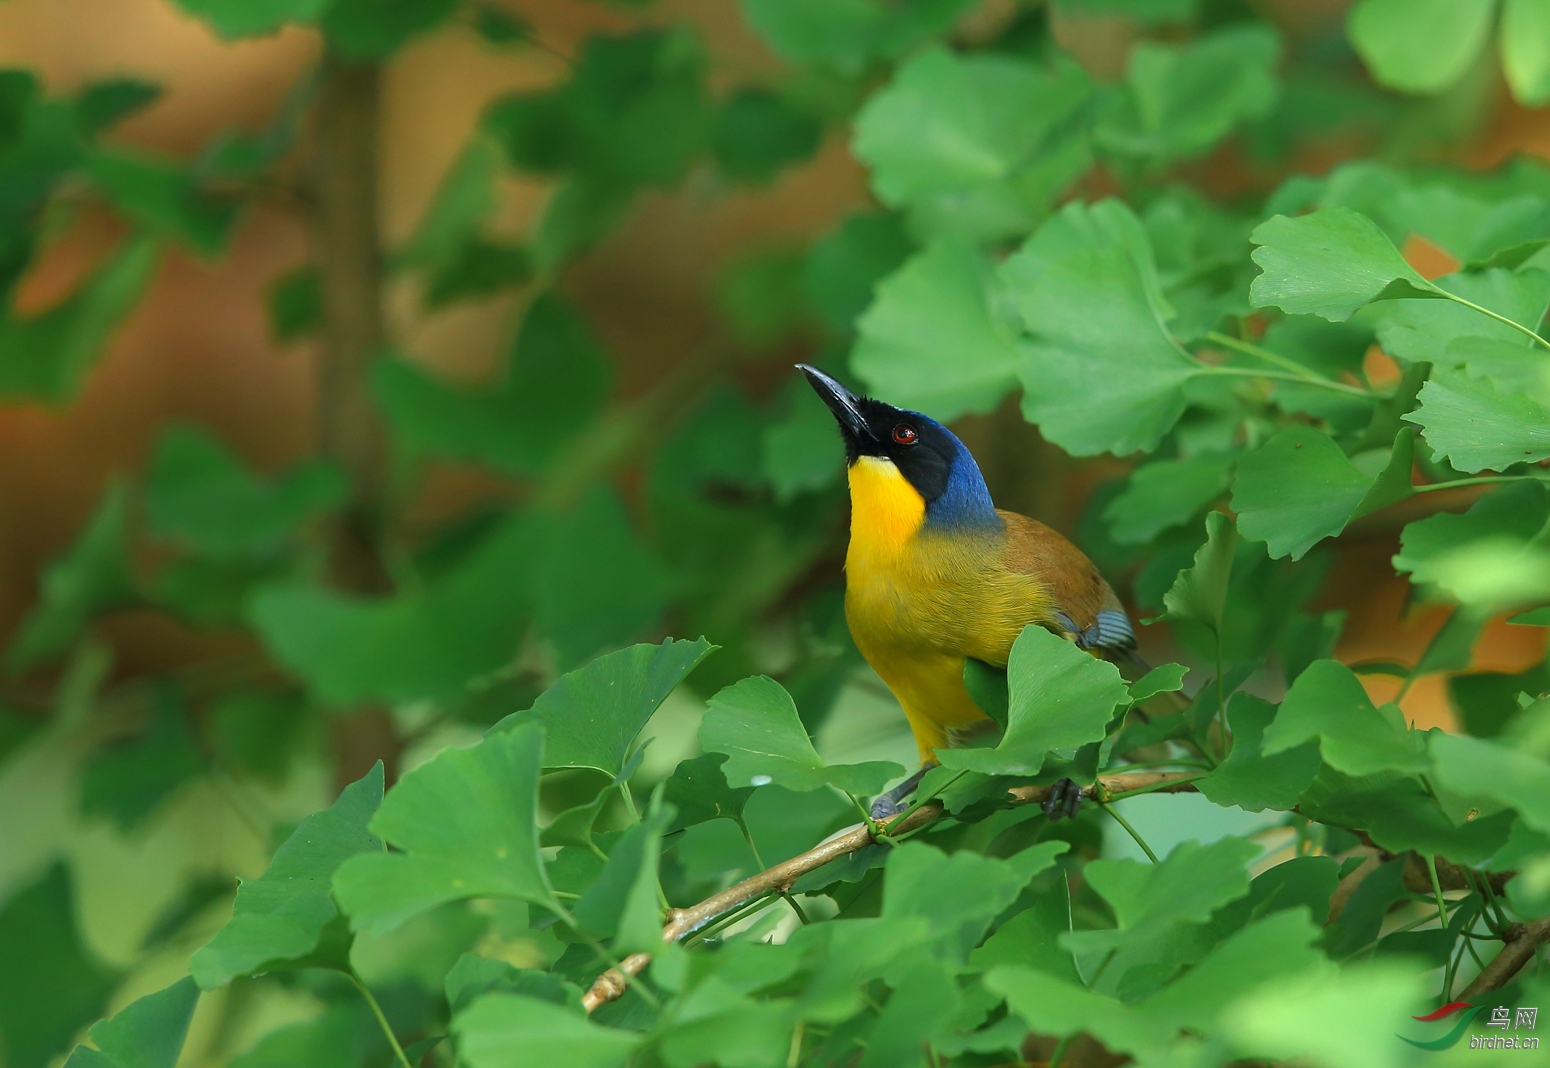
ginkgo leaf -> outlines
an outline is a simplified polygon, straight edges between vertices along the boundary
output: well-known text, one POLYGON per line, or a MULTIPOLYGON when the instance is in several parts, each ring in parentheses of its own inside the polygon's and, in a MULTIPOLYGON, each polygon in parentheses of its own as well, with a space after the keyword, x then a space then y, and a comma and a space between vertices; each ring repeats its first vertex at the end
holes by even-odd
POLYGON ((1232 506, 1238 514, 1238 531, 1248 539, 1266 541, 1270 557, 1300 558, 1320 540, 1338 535, 1350 521, 1411 494, 1410 474, 1414 458, 1413 433, 1402 429, 1391 450, 1377 450, 1349 459, 1329 435, 1308 427, 1296 426, 1283 430, 1257 450, 1240 458, 1233 486, 1232 506))
POLYGON ((811 791, 827 785, 858 795, 875 793, 890 779, 902 774, 905 769, 890 761, 871 761, 848 765, 828 766, 817 753, 789 694, 778 682, 765 676, 754 676, 727 687, 712 697, 698 735, 704 750, 728 755, 722 769, 729 784, 737 787, 776 784, 798 791, 811 791))
POLYGON ((395 853, 364 853, 348 859, 334 875, 334 895, 355 930, 391 931, 421 913, 446 902, 479 897, 510 897, 540 905, 558 914, 563 912, 551 891, 539 849, 537 794, 544 736, 539 725, 523 724, 466 749, 448 749, 409 773, 389 792, 370 824, 371 831, 403 851, 395 853))
POLYGON ((330 892, 333 874, 349 857, 382 849, 380 840, 367 829, 383 799, 384 768, 379 761, 367 775, 344 789, 331 808, 307 816, 276 852, 264 875, 240 884, 232 918, 189 962, 191 972, 202 988, 213 989, 236 977, 298 967, 348 968, 349 940, 330 892))
POLYGON ((857 322, 859 336, 851 357, 851 368, 880 398, 909 409, 919 409, 939 419, 950 419, 969 411, 988 411, 1016 385, 1019 356, 1013 330, 997 316, 996 278, 986 257, 962 241, 941 241, 928 246, 876 285, 876 300, 857 322))
POLYGON ((1073 748, 1102 739, 1116 707, 1128 700, 1128 689, 1114 665, 1096 658, 1069 641, 1037 625, 1027 626, 1013 645, 1007 669, 1009 700, 1007 729, 994 749, 942 749, 936 754, 944 766, 993 774, 1029 775, 1038 773, 1050 751, 1073 748))
POLYGON ((1324 761, 1339 771, 1358 776, 1386 771, 1423 772, 1427 765, 1422 736, 1410 730, 1396 705, 1375 706, 1351 669, 1334 660, 1315 661, 1297 677, 1273 720, 1264 731, 1261 752, 1270 757, 1317 738, 1324 761))
POLYGON ((1001 275, 1031 337, 1023 346, 1019 373, 1024 389, 1023 412, 1049 438, 1074 455, 1091 455, 1107 451, 1121 455, 1153 448, 1185 410, 1184 383, 1208 370, 1185 353, 1165 325, 1172 313, 1163 300, 1148 238, 1129 208, 1112 199, 1090 206, 1072 204, 1043 225, 1022 250, 1003 265, 1001 275))
POLYGON ((1312 313, 1333 321, 1347 320, 1356 310, 1379 298, 1397 282, 1397 296, 1424 297, 1433 289, 1404 259, 1386 235, 1369 218, 1345 207, 1328 207, 1293 219, 1280 214, 1257 226, 1250 238, 1258 246, 1252 256, 1263 272, 1251 283, 1250 300, 1257 307, 1275 306, 1290 314, 1312 313))

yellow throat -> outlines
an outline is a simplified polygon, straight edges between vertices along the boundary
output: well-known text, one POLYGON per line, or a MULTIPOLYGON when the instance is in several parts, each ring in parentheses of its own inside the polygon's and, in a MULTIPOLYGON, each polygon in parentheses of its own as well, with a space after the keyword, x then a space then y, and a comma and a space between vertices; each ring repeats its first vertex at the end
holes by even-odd
POLYGON ((847 564, 880 562, 896 558, 918 533, 925 518, 925 501, 891 461, 880 457, 862 456, 849 468, 848 477, 852 508, 851 528, 847 564))

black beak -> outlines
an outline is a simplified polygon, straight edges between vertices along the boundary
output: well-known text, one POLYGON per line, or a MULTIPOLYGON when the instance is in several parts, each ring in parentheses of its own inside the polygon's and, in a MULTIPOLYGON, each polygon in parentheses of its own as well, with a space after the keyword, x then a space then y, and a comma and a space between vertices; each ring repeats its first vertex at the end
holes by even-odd
POLYGON ((860 409, 859 398, 836 379, 809 365, 797 363, 797 368, 804 374, 813 388, 833 413, 846 436, 858 444, 876 442, 877 438, 869 426, 860 409))

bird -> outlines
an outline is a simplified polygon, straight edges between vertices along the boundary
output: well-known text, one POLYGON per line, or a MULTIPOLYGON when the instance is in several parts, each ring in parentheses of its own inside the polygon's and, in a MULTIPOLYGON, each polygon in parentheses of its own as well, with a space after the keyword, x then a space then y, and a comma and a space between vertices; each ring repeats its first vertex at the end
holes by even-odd
MULTIPOLYGON (((996 508, 980 469, 967 447, 945 426, 923 414, 854 393, 835 378, 808 364, 796 365, 835 417, 844 443, 851 508, 849 541, 845 559, 845 615, 856 647, 900 702, 920 752, 921 770, 873 802, 872 818, 893 816, 955 733, 981 726, 987 718, 967 691, 963 676, 968 658, 1004 669, 1014 643, 1027 625, 1038 624, 1107 659, 1137 661, 1135 630, 1117 594, 1088 557, 1061 534, 1034 519, 996 508)), ((1082 793, 1074 783, 1064 779, 1044 806, 1053 818, 1074 815, 1082 793)))

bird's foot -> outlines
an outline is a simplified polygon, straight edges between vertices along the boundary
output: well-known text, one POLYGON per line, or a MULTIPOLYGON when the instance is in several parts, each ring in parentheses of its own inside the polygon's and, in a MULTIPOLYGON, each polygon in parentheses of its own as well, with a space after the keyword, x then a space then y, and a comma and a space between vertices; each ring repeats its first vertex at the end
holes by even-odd
POLYGON ((1057 821, 1063 818, 1073 818, 1078 814, 1083 795, 1083 788, 1069 778, 1063 778, 1052 785, 1049 796, 1040 804, 1042 808, 1052 821, 1057 821))
POLYGON ((887 820, 903 810, 904 806, 901 799, 897 799, 885 793, 874 800, 870 808, 870 817, 876 821, 887 820))
POLYGON ((904 799, 913 793, 927 772, 937 766, 934 762, 924 766, 893 788, 875 799, 870 808, 870 816, 874 821, 888 819, 905 809, 904 799))

